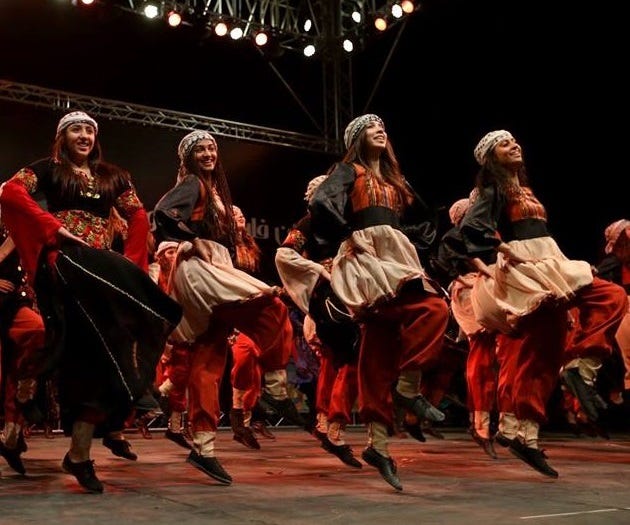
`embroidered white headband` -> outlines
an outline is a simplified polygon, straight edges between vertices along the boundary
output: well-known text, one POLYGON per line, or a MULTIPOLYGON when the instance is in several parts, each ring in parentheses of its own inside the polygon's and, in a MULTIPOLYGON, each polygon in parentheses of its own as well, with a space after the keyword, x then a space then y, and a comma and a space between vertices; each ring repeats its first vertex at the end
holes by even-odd
POLYGON ((347 126, 344 132, 344 143, 347 149, 349 149, 363 129, 371 122, 378 122, 384 127, 383 121, 377 114, 364 114, 352 120, 347 126))
POLYGON ((501 140, 508 139, 514 138, 509 131, 503 130, 497 130, 488 133, 480 140, 474 150, 474 156, 479 165, 484 165, 486 156, 501 140))
POLYGON ((71 112, 65 115, 60 119, 57 127, 56 134, 58 135, 65 129, 69 126, 76 123, 83 123, 88 124, 94 127, 96 135, 98 132, 98 125, 96 121, 86 113, 81 111, 74 111, 76 112, 71 112))
POLYGON ((204 130, 195 130, 184 137, 180 142, 178 148, 178 155, 181 163, 183 163, 190 153, 195 145, 200 141, 205 139, 210 140, 216 145, 216 141, 212 135, 208 132, 204 130))

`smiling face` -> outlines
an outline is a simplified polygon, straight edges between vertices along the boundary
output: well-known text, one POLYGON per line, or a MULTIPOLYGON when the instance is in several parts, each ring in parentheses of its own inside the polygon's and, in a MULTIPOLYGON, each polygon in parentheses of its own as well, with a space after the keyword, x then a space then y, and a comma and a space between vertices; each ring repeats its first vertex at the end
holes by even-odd
POLYGON ((373 152, 378 156, 386 148, 387 140, 387 134, 384 125, 378 121, 375 120, 368 123, 363 131, 364 135, 364 143, 368 151, 373 152))
POLYGON ((209 175, 214 171, 218 157, 218 151, 216 143, 212 140, 208 139, 203 139, 194 144, 191 155, 193 163, 197 168, 198 172, 203 175, 209 175))
POLYGON ((522 151, 520 146, 513 137, 501 139, 492 150, 498 162, 502 165, 510 169, 517 169, 523 164, 522 151))
POLYGON ((69 157, 74 164, 80 166, 86 163, 88 158, 94 147, 96 139, 96 130, 91 124, 83 123, 76 123, 70 125, 64 130, 65 144, 69 157))
POLYGON ((233 214, 236 225, 238 230, 245 230, 246 224, 245 216, 244 215, 240 208, 236 206, 233 206, 233 214))

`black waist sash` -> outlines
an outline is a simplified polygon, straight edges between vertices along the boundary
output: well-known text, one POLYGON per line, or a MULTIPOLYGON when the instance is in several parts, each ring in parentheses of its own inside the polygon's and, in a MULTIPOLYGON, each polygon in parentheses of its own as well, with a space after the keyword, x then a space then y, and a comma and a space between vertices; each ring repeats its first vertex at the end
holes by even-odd
POLYGON ((400 222, 398 214, 393 210, 389 208, 380 206, 367 207, 353 214, 352 221, 352 230, 354 231, 363 229, 371 226, 382 225, 388 225, 394 227, 392 228, 400 229, 400 222))

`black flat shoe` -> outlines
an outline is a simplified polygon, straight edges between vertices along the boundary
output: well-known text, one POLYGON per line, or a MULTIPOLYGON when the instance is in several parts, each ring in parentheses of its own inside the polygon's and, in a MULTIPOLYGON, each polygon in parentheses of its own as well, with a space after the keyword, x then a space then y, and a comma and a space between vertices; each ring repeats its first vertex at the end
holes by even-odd
POLYGON ((347 444, 341 445, 336 445, 331 442, 325 434, 324 437, 321 441, 321 445, 323 449, 337 457, 345 464, 355 468, 362 468, 362 464, 356 458, 353 454, 351 447, 347 444))
POLYGON ((269 407, 274 412, 290 423, 297 426, 302 427, 306 427, 306 422, 299 412, 291 399, 287 398, 280 400, 276 399, 271 395, 264 391, 260 400, 261 405, 269 407))
POLYGON ((103 438, 102 443, 105 447, 109 448, 115 456, 121 457, 135 462, 138 458, 137 454, 131 451, 131 447, 130 443, 126 440, 122 439, 113 439, 107 436, 103 438))
POLYGON ((399 393, 395 387, 392 391, 392 396, 394 404, 399 406, 413 413, 421 421, 425 419, 436 422, 443 421, 445 418, 445 414, 431 404, 423 395, 419 394, 411 398, 408 398, 399 393))
POLYGON ((511 441, 512 442, 508 450, 515 456, 520 459, 539 472, 551 478, 558 478, 559 474, 546 462, 546 456, 542 450, 532 448, 528 447, 517 438, 511 441))
POLYGON ((102 493, 104 489, 103 485, 96 476, 94 468, 94 461, 91 460, 75 463, 71 461, 68 454, 66 454, 62 463, 62 469, 66 472, 74 475, 80 485, 88 491, 94 493, 102 493))
POLYGON ((482 449, 487 455, 493 459, 497 459, 498 457, 494 449, 493 442, 491 439, 481 437, 475 430, 474 428, 470 428, 470 432, 473 439, 482 449))
POLYGON ((169 429, 168 428, 165 432, 164 436, 171 441, 183 448, 190 450, 193 448, 190 442, 186 439, 185 435, 181 432, 175 432, 169 429))
POLYGON ((378 469, 379 472, 385 481, 397 490, 402 492, 403 488, 401 482, 397 474, 397 467, 395 461, 390 457, 386 457, 382 455, 371 446, 364 449, 362 456, 363 460, 368 464, 378 469))
POLYGON ((13 470, 22 475, 26 474, 26 471, 20 456, 21 456, 21 450, 19 446, 13 449, 7 448, 5 444, 0 441, 0 455, 5 459, 7 463, 13 470))
POLYGON ((423 433, 422 428, 420 423, 411 424, 406 421, 404 421, 402 426, 403 430, 409 434, 413 438, 420 442, 426 442, 426 438, 423 433))
POLYGON ((600 411, 604 410, 608 407, 606 403, 593 386, 587 384, 582 378, 577 367, 564 370, 561 374, 561 380, 571 392, 578 400, 582 409, 591 423, 596 423, 600 415, 600 411))
POLYGON ((509 438, 503 434, 499 431, 497 431, 494 436, 494 440, 501 446, 506 448, 510 446, 511 445, 513 440, 509 438))
POLYGON ((214 479, 226 485, 230 485, 232 482, 232 478, 223 468, 215 457, 202 456, 192 450, 187 458, 187 462, 214 479))

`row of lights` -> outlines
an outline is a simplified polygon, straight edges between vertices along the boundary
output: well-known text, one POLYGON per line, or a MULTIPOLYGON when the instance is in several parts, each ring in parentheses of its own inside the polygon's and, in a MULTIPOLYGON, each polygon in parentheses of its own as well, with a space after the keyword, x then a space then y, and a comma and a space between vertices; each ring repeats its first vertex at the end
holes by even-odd
MULTIPOLYGON (((414 12, 418 8, 412 0, 397 0, 391 3, 389 12, 382 12, 374 16, 373 25, 377 31, 384 32, 389 26, 388 20, 390 16, 396 20, 414 12)), ((243 28, 237 23, 230 29, 228 25, 229 21, 219 18, 214 24, 214 32, 217 36, 222 37, 228 34, 234 40, 240 40, 244 35, 243 28)), ((157 19, 160 15, 161 9, 157 2, 151 0, 147 0, 142 9, 144 16, 150 19, 157 19)), ((168 25, 174 28, 180 26, 183 22, 182 14, 177 9, 173 8, 165 12, 165 18, 168 25)), ((262 28, 255 31, 253 41, 260 47, 265 46, 269 40, 269 34, 262 28)), ((343 38, 341 45, 345 52, 350 53, 354 50, 354 43, 351 38, 343 38)), ((313 56, 317 51, 314 43, 310 42, 303 49, 303 54, 307 57, 313 56)), ((360 11, 356 10, 351 13, 351 19, 357 26, 363 22, 363 16, 360 11)), ((87 5, 94 4, 96 0, 71 0, 74 5, 80 4, 87 5)), ((305 33, 309 33, 313 26, 312 20, 306 19, 303 26, 305 33)))

